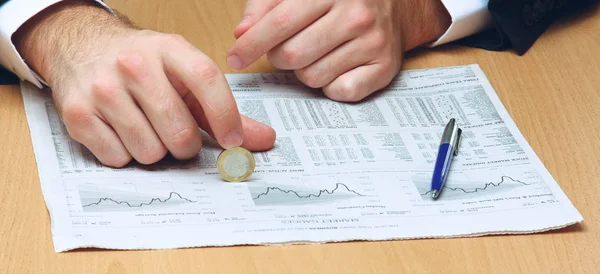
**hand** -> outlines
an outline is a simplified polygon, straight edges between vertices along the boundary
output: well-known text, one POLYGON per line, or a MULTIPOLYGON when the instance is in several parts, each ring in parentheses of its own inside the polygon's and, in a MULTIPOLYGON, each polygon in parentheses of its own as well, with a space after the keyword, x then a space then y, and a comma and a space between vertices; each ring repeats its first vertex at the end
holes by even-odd
POLYGON ((84 145, 105 165, 120 167, 126 165, 132 158, 143 164, 150 164, 159 161, 169 152, 177 159, 185 159, 197 156, 202 146, 200 127, 212 136, 225 148, 241 145, 252 150, 269 149, 274 144, 275 132, 269 127, 240 114, 225 78, 215 63, 180 36, 136 29, 124 21, 102 9, 78 1, 72 2, 66 1, 61 5, 54 6, 24 27, 16 38, 18 49, 29 63, 48 83, 52 90, 58 111, 71 137, 84 145))
POLYGON ((313 88, 323 88, 325 95, 334 100, 343 101, 359 101, 375 91, 386 86, 399 71, 404 52, 435 39, 443 34, 450 24, 449 16, 440 0, 248 0, 242 21, 235 30, 234 34, 237 39, 230 51, 227 60, 229 65, 235 69, 245 68, 265 54, 273 65, 280 69, 293 70, 300 81, 313 88))

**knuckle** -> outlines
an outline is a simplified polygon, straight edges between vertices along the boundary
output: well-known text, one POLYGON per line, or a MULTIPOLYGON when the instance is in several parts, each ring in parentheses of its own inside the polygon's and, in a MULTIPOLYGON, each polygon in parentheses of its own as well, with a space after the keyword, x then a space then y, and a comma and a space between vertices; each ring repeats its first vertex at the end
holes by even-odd
POLYGON ((356 102, 360 101, 363 97, 360 91, 359 87, 355 81, 349 80, 344 80, 337 86, 333 92, 329 92, 333 100, 345 102, 356 102))
POLYGON ((376 73, 381 76, 380 81, 376 82, 385 82, 386 86, 394 78, 399 71, 402 64, 402 61, 398 58, 396 58, 394 54, 389 54, 390 57, 382 58, 376 62, 380 63, 376 67, 376 73))
POLYGON ((353 10, 351 18, 348 25, 351 30, 362 30, 371 26, 375 23, 376 19, 376 14, 371 10, 365 7, 361 6, 353 10))
POLYGON ((320 81, 320 74, 316 72, 318 71, 310 66, 309 68, 305 68, 294 71, 296 75, 299 80, 306 85, 312 88, 318 88, 322 87, 322 85, 320 81))
POLYGON ((282 65, 291 68, 298 64, 299 57, 299 53, 294 46, 288 43, 285 43, 279 50, 277 56, 278 54, 280 60, 282 61, 282 65))
POLYGON ((92 94, 95 101, 101 104, 109 106, 114 106, 118 104, 118 98, 119 98, 118 94, 121 90, 117 86, 109 84, 105 81, 97 81, 92 84, 91 90, 92 94))
POLYGON ((123 167, 129 163, 132 159, 131 155, 125 154, 108 154, 108 159, 102 160, 103 164, 117 168, 119 168, 123 167))
POLYGON ((136 79, 140 79, 145 71, 147 66, 145 66, 143 56, 139 52, 133 51, 123 51, 118 54, 117 61, 117 65, 127 73, 136 79))
POLYGON ((301 59, 300 52, 295 49, 297 48, 289 43, 286 43, 268 52, 267 53, 267 57, 270 63, 277 68, 282 69, 298 69, 302 66, 299 62, 301 59))
POLYGON ((382 61, 380 71, 388 78, 390 78, 389 74, 390 75, 392 75, 396 73, 396 69, 394 64, 391 60, 387 59, 387 60, 382 61))
POLYGON ((185 37, 179 34, 175 33, 157 33, 152 36, 154 40, 150 41, 155 43, 162 51, 167 52, 171 52, 175 48, 186 48, 195 49, 188 41, 185 37))
POLYGON ((223 122, 229 120, 232 116, 234 112, 234 107, 230 104, 224 104, 225 105, 220 108, 220 110, 219 108, 215 114, 215 121, 218 122, 223 122))
POLYGON ((162 159, 162 158, 166 156, 167 152, 166 148, 165 147, 161 145, 162 146, 147 146, 140 150, 139 156, 137 160, 141 163, 146 165, 155 163, 162 159))
POLYGON ((82 103, 74 100, 69 100, 64 103, 61 109, 62 111, 61 115, 66 128, 73 139, 80 142, 83 141, 83 134, 95 118, 95 114, 86 106, 82 103))
POLYGON ((338 94, 340 94, 340 96, 341 100, 345 101, 349 101, 351 102, 355 101, 356 93, 356 88, 357 88, 354 82, 353 81, 345 80, 347 81, 342 81, 339 87, 338 88, 338 94))
POLYGON ((346 96, 342 98, 344 101, 349 102, 358 102, 362 100, 365 97, 356 90, 358 89, 352 89, 346 93, 346 96))
MULTIPOLYGON (((179 114, 181 110, 174 101, 172 94, 164 92, 157 92, 152 95, 149 95, 149 102, 153 103, 151 112, 159 115, 165 118, 169 121, 173 121, 179 114)), ((180 97, 175 98, 181 100, 180 97)))
POLYGON ((373 32, 371 39, 369 40, 373 49, 378 50, 380 50, 385 47, 388 41, 387 37, 386 36, 383 31, 378 31, 380 30, 373 32))
POLYGON ((280 31, 282 30, 286 30, 291 24, 292 20, 292 16, 290 12, 286 11, 281 11, 274 16, 273 23, 276 28, 280 31))
POLYGON ((171 139, 171 142, 175 150, 181 150, 186 149, 190 147, 195 143, 197 135, 195 130, 191 128, 187 127, 180 130, 174 134, 173 135, 171 139))
POLYGON ((208 61, 202 60, 193 61, 190 67, 190 72, 192 79, 199 79, 205 82, 209 85, 216 83, 220 75, 220 71, 217 66, 213 63, 208 61))
POLYGON ((178 44, 187 43, 187 41, 182 35, 175 33, 171 33, 167 34, 164 34, 161 39, 162 39, 168 44, 178 44))

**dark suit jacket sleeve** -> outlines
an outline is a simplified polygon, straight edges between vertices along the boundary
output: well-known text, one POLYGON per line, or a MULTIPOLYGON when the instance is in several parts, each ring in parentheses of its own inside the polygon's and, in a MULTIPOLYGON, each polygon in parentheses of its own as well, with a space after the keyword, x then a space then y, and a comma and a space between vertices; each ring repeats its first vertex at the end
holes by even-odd
MULTIPOLYGON (((18 78, 13 74, 4 68, 5 67, 0 66, 0 85, 5 84, 14 84, 18 82, 18 78)), ((0 0, 0 6, 2 6, 8 0, 0 0)))
POLYGON ((565 17, 575 15, 592 7, 600 1, 600 0, 490 0, 488 4, 488 9, 493 19, 494 27, 490 30, 473 35, 457 41, 457 43, 468 46, 497 51, 502 50, 513 49, 517 54, 521 55, 531 48, 535 41, 556 21, 565 17))
POLYGON ((17 84, 19 83, 19 79, 16 75, 9 71, 4 68, 5 67, 0 66, 0 85, 8 85, 17 84))

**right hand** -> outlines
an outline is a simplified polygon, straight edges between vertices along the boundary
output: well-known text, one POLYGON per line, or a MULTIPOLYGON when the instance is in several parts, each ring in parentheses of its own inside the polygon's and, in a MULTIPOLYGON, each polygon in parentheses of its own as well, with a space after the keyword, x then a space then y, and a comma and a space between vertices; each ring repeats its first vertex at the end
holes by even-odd
MULTIPOLYGON (((180 36, 145 30, 139 30, 113 23, 108 24, 98 31, 90 30, 90 25, 104 23, 111 18, 88 22, 80 27, 77 23, 62 25, 62 35, 37 35, 58 30, 52 26, 60 12, 47 17, 25 34, 22 45, 59 45, 55 47, 30 46, 21 48, 24 56, 46 80, 52 89, 57 108, 71 137, 84 145, 106 166, 122 167, 134 159, 143 164, 156 163, 169 152, 177 159, 186 159, 197 156, 202 146, 200 127, 213 137, 224 148, 242 146, 252 150, 264 150, 273 147, 276 132, 271 128, 240 114, 226 79, 215 63, 180 36), (44 43, 34 39, 47 39, 55 36, 55 41, 44 43), (65 37, 71 38, 70 43, 58 41, 65 37), (78 32, 90 36, 78 37, 78 32)), ((88 12, 106 12, 90 6, 68 7, 76 14, 74 9, 81 9, 76 17, 81 20, 93 20, 79 17, 88 12)))
POLYGON ((228 54, 228 64, 235 69, 244 69, 265 54, 272 65, 283 70, 293 70, 299 80, 312 88, 320 88, 327 97, 335 101, 348 102, 360 101, 388 85, 399 72, 406 51, 433 41, 442 36, 450 25, 451 19, 443 3, 438 0, 248 0, 244 12, 244 17, 234 32, 236 40, 228 54))

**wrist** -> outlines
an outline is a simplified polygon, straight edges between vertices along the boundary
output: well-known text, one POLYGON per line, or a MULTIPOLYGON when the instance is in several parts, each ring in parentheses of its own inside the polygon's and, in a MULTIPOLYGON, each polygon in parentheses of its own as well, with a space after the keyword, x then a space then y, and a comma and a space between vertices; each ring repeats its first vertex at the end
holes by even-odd
POLYGON ((404 38, 404 50, 408 51, 415 48, 435 41, 445 33, 451 24, 451 17, 441 0, 396 0, 401 2, 399 6, 400 10, 398 14, 400 14, 402 31, 404 38))
POLYGON ((91 1, 77 1, 65 0, 46 8, 23 24, 15 33, 12 38, 17 50, 31 69, 35 71, 51 85, 57 75, 64 74, 66 69, 74 66, 93 53, 94 46, 103 45, 102 40, 131 29, 131 24, 112 14, 105 9, 96 5, 91 1))

